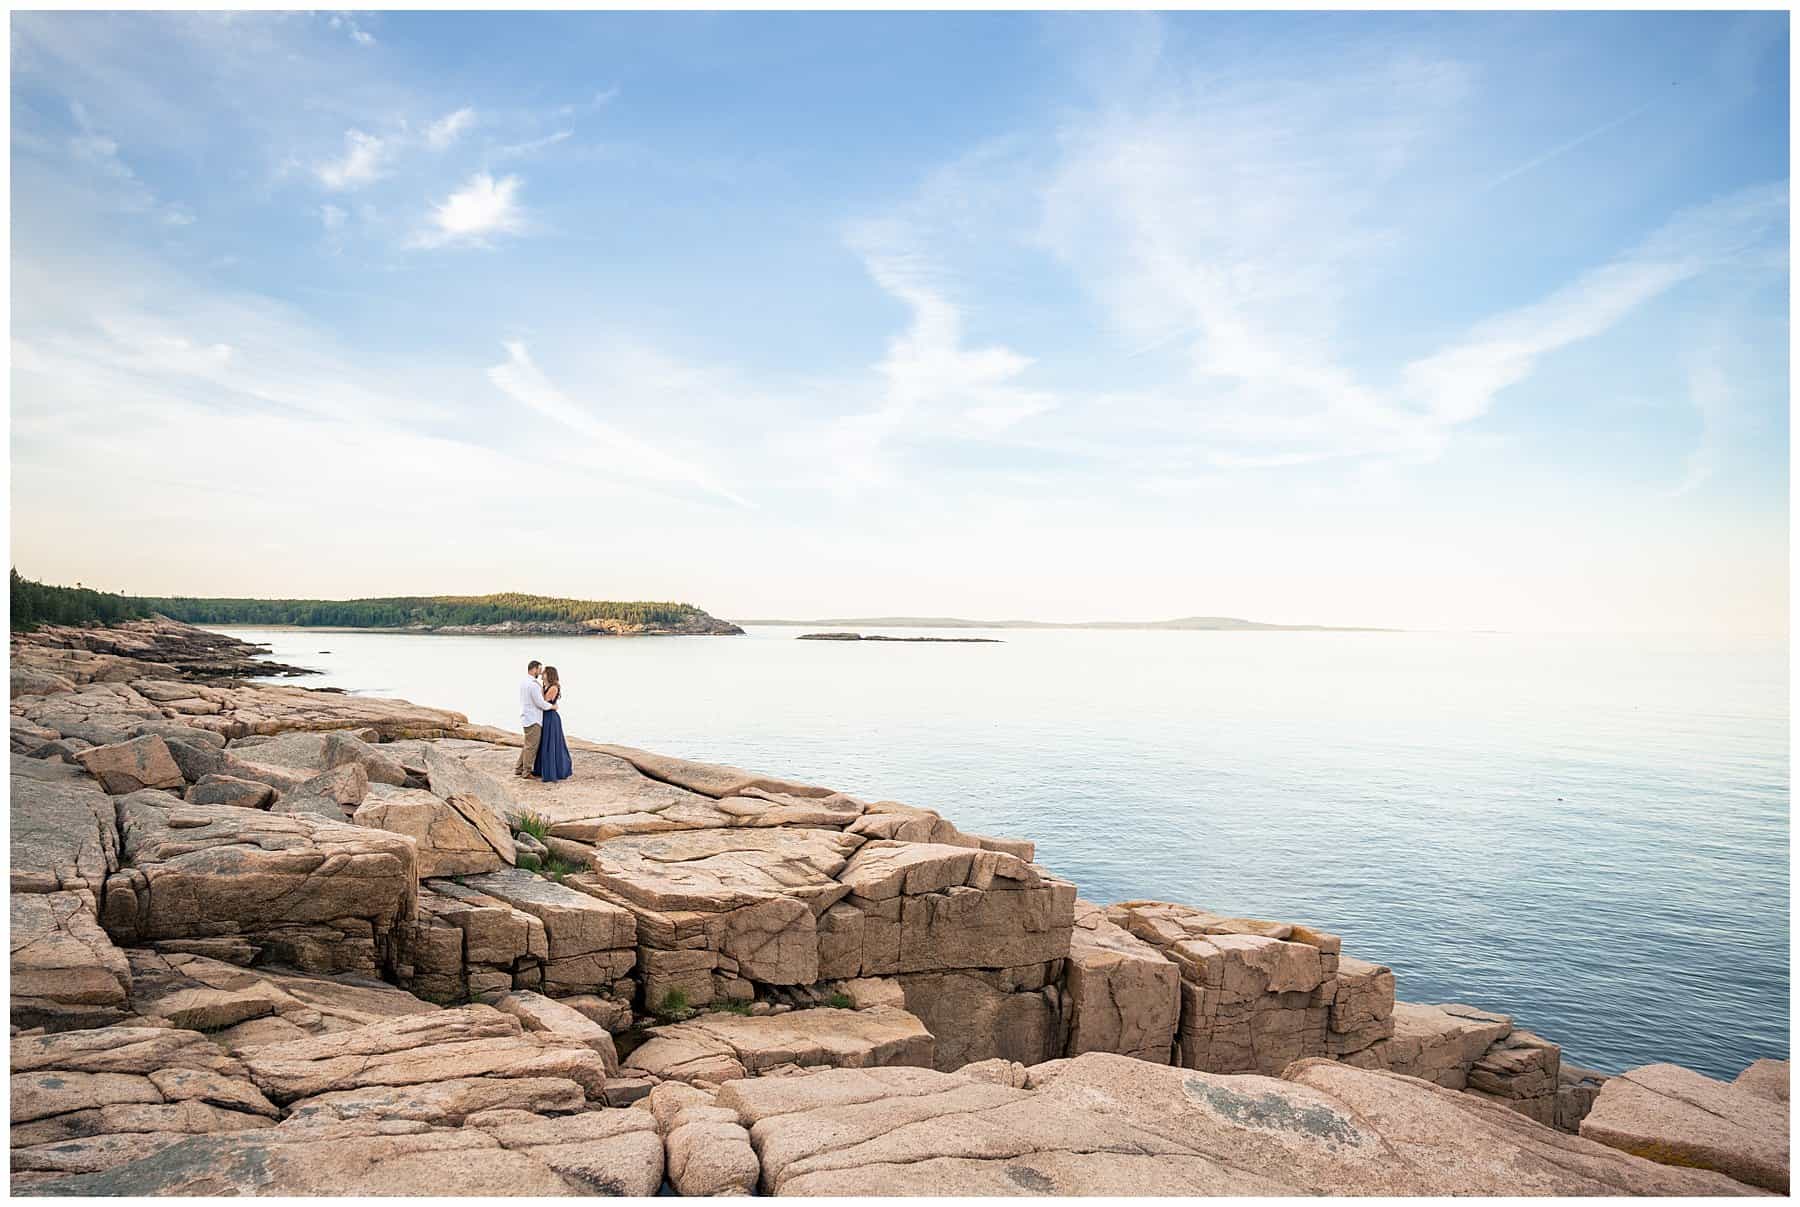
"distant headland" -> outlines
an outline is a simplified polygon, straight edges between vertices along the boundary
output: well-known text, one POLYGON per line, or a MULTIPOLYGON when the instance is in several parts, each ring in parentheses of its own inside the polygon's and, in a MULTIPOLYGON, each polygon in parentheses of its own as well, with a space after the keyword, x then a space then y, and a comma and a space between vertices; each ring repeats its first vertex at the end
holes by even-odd
POLYGON ((1072 629, 1170 631, 1294 631, 1317 632, 1398 632, 1403 630, 1354 626, 1292 625, 1265 623, 1236 618, 1199 616, 1157 621, 1110 621, 1064 622, 1025 620, 976 620, 960 618, 892 616, 798 620, 794 619, 747 619, 736 622, 745 626, 781 626, 831 628, 879 627, 892 628, 976 629, 1072 629))
POLYGON ((584 600, 512 593, 471 596, 390 597, 343 600, 170 597, 142 597, 47 585, 27 579, 12 571, 12 628, 27 631, 43 625, 111 624, 159 615, 193 625, 235 625, 381 629, 452 634, 614 635, 740 635, 744 630, 687 603, 584 600))

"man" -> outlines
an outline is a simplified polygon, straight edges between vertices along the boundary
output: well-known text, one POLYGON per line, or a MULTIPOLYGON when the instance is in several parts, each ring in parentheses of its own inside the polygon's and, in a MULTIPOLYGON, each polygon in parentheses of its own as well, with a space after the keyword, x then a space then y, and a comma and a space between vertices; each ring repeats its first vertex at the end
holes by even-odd
POLYGON ((543 663, 534 659, 528 663, 527 676, 519 683, 519 696, 524 737, 521 754, 515 769, 515 775, 535 779, 535 765, 540 742, 542 720, 547 704, 539 677, 543 663))

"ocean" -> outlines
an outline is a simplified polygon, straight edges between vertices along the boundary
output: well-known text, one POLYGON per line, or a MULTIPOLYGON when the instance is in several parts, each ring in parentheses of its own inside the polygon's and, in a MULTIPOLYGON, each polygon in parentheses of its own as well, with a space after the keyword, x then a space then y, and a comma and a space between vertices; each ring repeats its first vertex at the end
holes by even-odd
POLYGON ((939 810, 967 831, 1035 839, 1040 860, 1098 902, 1157 897, 1240 915, 1309 923, 1342 934, 1346 952, 1393 967, 1403 1000, 1466 1003, 1497 1011, 1563 1046, 1564 1060, 1610 1072, 1665 1059, 1728 1079, 1757 1057, 1789 1054, 1789 751, 1787 650, 1784 640, 1380 633, 884 630, 901 636, 997 636, 1001 645, 797 642, 801 628, 765 627, 736 638, 522 638, 226 628, 322 675, 295 681, 459 709, 474 721, 516 729, 516 682, 533 656, 560 668, 570 734, 745 767, 939 810))

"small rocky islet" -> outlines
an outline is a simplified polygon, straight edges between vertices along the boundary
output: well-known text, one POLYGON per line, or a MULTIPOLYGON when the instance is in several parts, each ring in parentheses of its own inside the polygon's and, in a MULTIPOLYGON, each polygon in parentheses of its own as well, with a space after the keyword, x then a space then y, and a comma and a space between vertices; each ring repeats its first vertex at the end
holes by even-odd
POLYGON ((1225 916, 1192 905, 1144 900, 1096 906, 1035 859, 1030 840, 972 835, 930 809, 618 746, 572 741, 577 777, 552 786, 511 778, 519 738, 442 709, 259 681, 255 647, 158 618, 111 629, 49 629, 12 638, 12 1188, 22 1194, 896 1194, 1744 1194, 1788 1191, 1788 1062, 1761 1059, 1730 1083, 1664 1064, 1608 1076, 1563 1063, 1557 1044, 1474 1006, 1396 1002, 1393 971, 1345 952, 1337 935, 1307 925, 1225 916))

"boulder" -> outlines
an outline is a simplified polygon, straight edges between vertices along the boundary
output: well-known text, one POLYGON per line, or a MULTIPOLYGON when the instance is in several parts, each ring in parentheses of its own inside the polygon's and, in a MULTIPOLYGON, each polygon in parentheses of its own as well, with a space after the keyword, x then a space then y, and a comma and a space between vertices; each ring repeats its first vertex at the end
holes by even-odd
POLYGON ((1571 1133, 1578 1133, 1580 1124, 1590 1110, 1601 1088, 1608 1079, 1608 1075, 1593 1070, 1570 1065, 1565 1062, 1559 1065, 1554 1124, 1558 1129, 1571 1133))
POLYGON ((1337 936, 1299 925, 1226 916, 1162 901, 1126 901, 1106 910, 1110 920, 1167 956, 1181 973, 1181 1017, 1175 1050, 1182 1067, 1219 1072, 1279 1072, 1295 1059, 1327 1054, 1328 1015, 1337 992, 1337 964, 1342 949, 1337 936))
POLYGON ((43 893, 13 892, 10 903, 11 1018, 15 1027, 44 1027, 54 1030, 99 1026, 121 1018, 132 982, 125 955, 115 947, 95 919, 96 906, 92 894, 84 890, 43 893))
POLYGON ((585 1044, 601 1056, 606 1071, 610 1075, 619 1072, 619 1060, 611 1032, 574 1008, 535 992, 520 990, 494 1001, 494 1008, 519 1019, 526 1031, 548 1033, 576 1040, 585 1044))
POLYGON ((745 795, 751 788, 795 798, 818 798, 836 795, 832 790, 756 774, 732 766, 700 763, 616 745, 597 745, 595 749, 630 763, 645 776, 717 799, 745 795))
POLYGON ((516 853, 507 819, 517 813, 517 807, 504 781, 469 767, 453 755, 434 746, 426 749, 425 759, 430 791, 450 804, 490 845, 506 865, 516 863, 516 853))
POLYGON ((185 783, 182 774, 163 738, 153 735, 146 735, 122 742, 92 747, 79 753, 77 758, 82 767, 98 779, 107 794, 121 795, 144 789, 180 788, 185 783))
POLYGON ((296 1118, 315 1117, 345 1121, 406 1120, 459 1127, 469 1116, 492 1110, 515 1110, 541 1114, 563 1114, 583 1111, 588 1105, 582 1086, 567 1078, 548 1076, 483 1077, 437 1079, 423 1084, 369 1086, 314 1095, 292 1104, 291 1115, 296 1118))
POLYGON ((837 879, 855 896, 872 901, 938 892, 959 886, 985 890, 994 887, 997 881, 1029 887, 1043 882, 1031 865, 1011 855, 979 849, 941 844, 876 840, 861 845, 837 879))
POLYGON ((15 714, 10 718, 11 734, 10 750, 14 755, 27 754, 31 751, 47 743, 62 739, 61 733, 57 730, 34 724, 22 716, 15 714))
POLYGON ((750 1130, 760 1158, 763 1193, 848 1196, 889 1194, 897 1184, 916 1194, 1201 1195, 1729 1194, 1743 1189, 1719 1175, 1660 1167, 1539 1126, 1511 1111, 1421 1082, 1322 1060, 1302 1061, 1283 1080, 1257 1075, 1216 1075, 1091 1052, 1065 1062, 1042 1089, 1032 1090, 920 1069, 833 1069, 798 1078, 735 1080, 721 1087, 716 1100, 750 1130))
POLYGON ((671 1080, 720 1082, 735 1076, 752 1076, 780 1066, 859 1068, 895 1065, 930 1067, 933 1057, 933 1038, 917 1018, 904 1011, 881 1007, 863 1011, 827 1009, 800 1010, 761 1018, 715 1013, 651 1030, 651 1038, 625 1059, 625 1068, 671 1080))
POLYGON ((1495 1043, 1472 1064, 1467 1075, 1468 1092, 1491 1098, 1547 1126, 1556 1126, 1560 1084, 1560 1047, 1527 1031, 1513 1030, 1510 1034, 1495 1043))
POLYGON ((400 786, 406 782, 406 774, 400 763, 384 754, 379 748, 351 734, 342 732, 301 732, 268 737, 239 739, 230 746, 233 754, 252 763, 300 769, 317 774, 350 765, 361 766, 370 782, 400 786))
POLYGON ((594 850, 592 871, 569 878, 573 887, 628 908, 636 917, 643 946, 674 950, 704 948, 736 962, 741 976, 773 985, 810 984, 822 978, 817 917, 847 891, 835 878, 861 841, 833 831, 798 828, 694 830, 614 838, 594 850))
POLYGON ((412 915, 417 888, 416 854, 410 841, 399 836, 301 815, 282 815, 222 806, 195 806, 159 792, 138 792, 117 800, 122 871, 107 880, 103 920, 109 932, 124 942, 237 935, 268 944, 277 959, 308 972, 375 971, 378 950, 394 926, 412 915))
POLYGON ((715 1105, 711 1095, 679 1083, 665 1083, 650 1090, 651 1112, 664 1138, 668 1179, 678 1194, 685 1196, 751 1195, 755 1190, 761 1169, 747 1130, 739 1123, 734 1111, 715 1105))
POLYGON ((353 819, 356 824, 412 837, 417 847, 421 877, 445 877, 497 871, 507 865, 485 836, 469 822, 463 813, 429 791, 384 786, 376 789, 356 810, 353 819))
POLYGON ((204 774, 188 791, 185 798, 188 803, 198 805, 216 805, 266 810, 276 799, 276 789, 265 783, 222 774, 204 774))
POLYGON ((1100 906, 1077 899, 1062 999, 1068 1022, 1067 1056, 1091 1051, 1110 1052, 1159 1063, 1170 1063, 1180 1014, 1180 977, 1176 966, 1154 948, 1108 920, 1100 906))
POLYGON ((1757 1059, 1741 1073, 1733 1083, 1740 1088, 1783 1104, 1789 1103, 1790 1064, 1789 1060, 1757 1059))
POLYGON ((1789 1188, 1789 1114, 1787 1104, 1743 1086, 1718 1081, 1673 1064, 1655 1064, 1633 1069, 1607 1080, 1580 1126, 1580 1136, 1635 1155, 1670 1165, 1715 1170, 1738 1181, 1785 1194, 1789 1188))
POLYGON ((191 736, 168 736, 163 740, 187 782, 196 784, 221 777, 264 784, 278 792, 292 791, 311 778, 306 771, 280 766, 260 764, 237 757, 234 753, 202 742, 191 736))
POLYGON ((636 923, 630 911, 522 870, 513 868, 464 878, 462 888, 493 899, 540 921, 548 947, 542 970, 542 990, 549 994, 593 992, 629 974, 636 960, 636 923))
POLYGON ((316 1113, 246 1135, 194 1137, 108 1171, 37 1183, 25 1189, 30 1194, 133 1196, 141 1195, 376 1196, 416 1195, 482 1197, 500 1192, 530 1196, 605 1195, 646 1197, 655 1193, 663 1179, 663 1149, 648 1111, 597 1110, 564 1117, 547 1117, 521 1110, 500 1109, 471 1115, 459 1129, 397 1120, 333 1120, 316 1113))
POLYGON ((16 765, 11 784, 10 868, 12 892, 86 891, 97 899, 108 876, 118 868, 118 842, 113 802, 76 768, 53 774, 16 765))
POLYGON ((279 1111, 248 1079, 242 1066, 190 1030, 122 1026, 13 1039, 11 1085, 13 1170, 33 1181, 65 1174, 100 1172, 203 1133, 238 1133, 272 1126, 279 1111))
MULTIPOLYGON (((1004 968, 1046 963, 1067 957, 1073 920, 1074 886, 1032 868, 1033 881, 997 875, 986 889, 965 884, 913 894, 902 891, 900 895, 872 899, 852 893, 818 917, 819 980, 968 968, 1004 968)), ((976 852, 975 859, 1010 860, 1008 855, 976 852)), ((955 871, 954 863, 940 862, 934 865, 942 875, 955 871)), ((892 880, 874 878, 884 892, 892 880)), ((926 873, 917 883, 921 887, 931 881, 926 873)))
POLYGON ((73 692, 76 686, 72 681, 52 672, 24 667, 14 667, 11 671, 11 697, 30 696, 47 696, 62 692, 73 692))
POLYGON ((468 766, 511 785, 510 794, 518 814, 531 813, 545 820, 550 836, 592 844, 624 835, 729 825, 732 818, 711 798, 645 776, 626 760, 575 744, 572 750, 574 777, 552 784, 509 778, 518 755, 513 748, 484 746, 455 752, 468 766))
POLYGON ((1372 1046, 1368 1051, 1375 1067, 1434 1082, 1454 1090, 1467 1087, 1471 1069, 1493 1045, 1505 1039, 1513 1032, 1510 1017, 1455 1003, 1436 1005, 1396 1002, 1393 1013, 1394 1033, 1391 1039, 1372 1046))
POLYGON ((135 949, 127 952, 132 972, 131 1011, 139 1017, 190 1030, 212 1033, 215 1040, 235 1055, 271 1043, 348 1030, 391 1019, 433 1013, 437 1008, 381 981, 352 975, 318 975, 267 965, 248 969, 196 954, 135 949))
POLYGON ((921 1021, 934 1039, 934 1067, 948 1072, 973 1062, 997 1059, 1031 1066, 1063 1055, 1065 1039, 1060 992, 1053 984, 1054 976, 1043 964, 1016 969, 983 970, 971 969, 909 974, 898 977, 906 1010, 921 1021))
POLYGON ((356 1029, 268 1045, 247 1053, 244 1059, 252 1079, 274 1101, 285 1104, 342 1091, 420 1085, 470 1078, 556 1078, 576 1083, 590 1100, 601 1097, 606 1076, 601 1056, 583 1042, 545 1033, 525 1033, 516 1018, 480 1004, 381 1021, 356 1029))
POLYGON ((1339 1058, 1361 1051, 1380 1041, 1391 1038, 1394 1032, 1395 977, 1389 968, 1340 953, 1334 990, 1327 1019, 1327 1054, 1339 1058))

